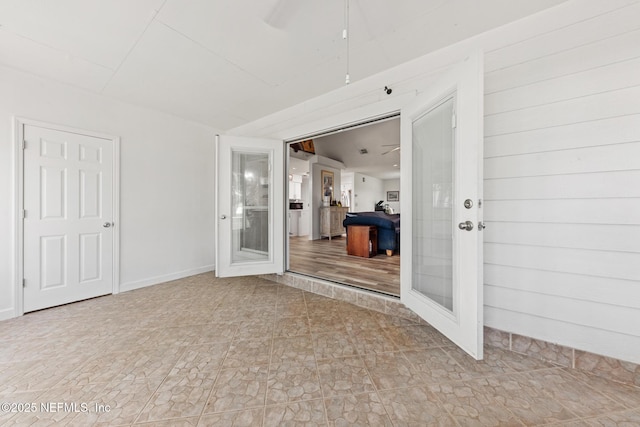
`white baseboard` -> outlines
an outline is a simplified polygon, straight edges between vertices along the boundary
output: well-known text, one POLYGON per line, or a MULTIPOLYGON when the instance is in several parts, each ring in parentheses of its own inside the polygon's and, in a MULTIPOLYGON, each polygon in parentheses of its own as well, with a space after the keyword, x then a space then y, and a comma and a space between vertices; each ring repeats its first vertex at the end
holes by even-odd
MULTIPOLYGON (((198 268, 187 270, 137 281, 120 284, 120 292, 124 292, 146 287, 165 282, 208 272, 215 270, 215 265, 209 265, 198 268)), ((17 317, 16 312, 14 308, 9 308, 7 309, 0 310, 0 321, 6 320, 17 317)))
POLYGON ((0 321, 10 319, 16 317, 17 317, 14 308, 8 308, 10 309, 6 309, 0 310, 0 321))
POLYGON ((215 265, 210 265, 197 268, 169 274, 126 283, 120 283, 120 293, 142 288, 166 282, 183 278, 215 270, 215 265))

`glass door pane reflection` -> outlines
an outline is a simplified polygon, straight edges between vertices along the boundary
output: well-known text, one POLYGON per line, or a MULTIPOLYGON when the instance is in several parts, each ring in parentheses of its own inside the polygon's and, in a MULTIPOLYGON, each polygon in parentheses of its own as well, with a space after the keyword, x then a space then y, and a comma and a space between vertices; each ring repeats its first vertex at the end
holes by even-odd
POLYGON ((453 99, 450 98, 416 119, 413 123, 412 157, 414 178, 413 183, 413 267, 412 288, 450 311, 453 311, 454 292, 453 287, 453 188, 454 134, 452 126, 453 99))
POLYGON ((232 154, 232 245, 233 251, 231 259, 233 264, 249 261, 269 260, 269 241, 270 199, 269 153, 251 153, 235 151, 232 154))

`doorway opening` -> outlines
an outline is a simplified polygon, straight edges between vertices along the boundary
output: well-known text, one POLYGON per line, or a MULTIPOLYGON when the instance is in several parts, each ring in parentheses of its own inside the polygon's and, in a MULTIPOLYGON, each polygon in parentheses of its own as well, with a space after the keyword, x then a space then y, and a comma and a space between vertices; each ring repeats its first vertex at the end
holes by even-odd
POLYGON ((399 114, 392 114, 382 118, 288 142, 287 152, 288 166, 288 271, 396 297, 400 296, 400 124, 399 114))
MULTIPOLYGON (((400 301, 408 308, 437 329, 475 358, 482 359, 483 302, 482 297, 482 231, 484 227, 482 208, 483 120, 483 69, 482 52, 474 52, 462 61, 454 64, 412 99, 398 103, 401 112, 400 131, 386 140, 393 141, 400 134, 402 168, 399 189, 389 190, 368 205, 357 188, 358 184, 367 182, 367 177, 357 170, 353 172, 352 200, 347 201, 352 209, 364 208, 368 213, 377 214, 376 205, 399 201, 403 222, 400 245, 395 240, 390 255, 400 246, 400 301), (447 290, 435 283, 432 276, 452 283, 447 290), (424 206, 416 203, 416 192, 422 192, 424 206), (425 281, 433 283, 435 288, 422 286, 425 281), (429 173, 427 177, 416 174, 417 170, 429 173)), ((284 239, 292 225, 285 213, 285 160, 289 159, 284 150, 296 150, 275 139, 219 136, 217 147, 218 175, 216 197, 217 271, 220 277, 279 273, 298 270, 284 239), (273 247, 271 262, 232 263, 222 257, 231 246, 230 195, 230 155, 231 151, 262 152, 268 149, 274 154, 271 162, 272 182, 284 185, 269 185, 275 221, 267 221, 270 242, 280 239, 273 247)), ((339 227, 348 225, 342 259, 356 255, 350 246, 355 242, 364 242, 364 252, 376 250, 374 259, 378 256, 382 234, 378 225, 350 222, 351 216, 333 215, 350 209, 342 205, 342 173, 347 171, 350 159, 321 158, 314 148, 307 160, 309 167, 306 186, 299 182, 302 201, 293 200, 292 204, 305 203, 302 189, 306 187, 306 205, 309 217, 319 220, 308 220, 307 240, 343 239, 346 233, 339 227), (364 239, 355 239, 349 228, 358 225, 364 228, 364 239)), ((322 135, 318 133, 286 142, 302 144, 310 139, 332 136, 328 132, 322 135)), ((361 122, 330 132, 334 134, 366 126, 361 122)), ((365 157, 370 151, 353 143, 351 151, 365 157)), ((379 122, 397 120, 398 114, 386 114, 379 122)), ((340 113, 334 117, 354 117, 358 110, 340 113)), ((355 283, 348 286, 371 289, 369 283, 355 283)), ((360 111, 379 111, 381 104, 360 111)), ((369 166, 376 157, 371 156, 364 164, 369 166)), ((335 271, 338 267, 333 263, 326 270, 335 271)), ((313 253, 314 264, 318 264, 318 253, 313 253)), ((338 145, 343 148, 350 146, 343 140, 338 145)), ((385 157, 385 153, 372 151, 378 157, 385 157)), ((289 204, 287 214, 293 212, 289 204)), ((368 120, 368 125, 379 120, 368 120)))

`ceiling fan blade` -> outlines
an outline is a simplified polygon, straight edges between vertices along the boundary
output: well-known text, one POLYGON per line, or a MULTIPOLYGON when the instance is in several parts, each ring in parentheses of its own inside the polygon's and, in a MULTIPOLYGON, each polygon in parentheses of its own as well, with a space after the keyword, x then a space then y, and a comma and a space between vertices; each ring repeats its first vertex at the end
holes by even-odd
POLYGON ((289 0, 276 0, 274 5, 264 18, 264 22, 268 25, 276 29, 284 29, 293 15, 298 2, 289 0))
POLYGON ((399 146, 395 148, 394 148, 383 153, 381 154, 384 155, 385 155, 392 152, 400 150, 400 146, 399 146))

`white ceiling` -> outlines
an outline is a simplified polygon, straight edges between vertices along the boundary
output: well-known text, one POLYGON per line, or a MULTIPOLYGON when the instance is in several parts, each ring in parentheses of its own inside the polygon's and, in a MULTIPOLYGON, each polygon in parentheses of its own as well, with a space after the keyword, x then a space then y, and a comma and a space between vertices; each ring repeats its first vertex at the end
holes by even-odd
MULTIPOLYGON (((384 180, 400 178, 400 118, 396 117, 368 125, 313 138, 315 154, 339 161, 345 165, 344 172, 356 172, 384 180), (362 153, 363 148, 367 153, 362 153)), ((303 175, 309 171, 309 160, 314 155, 300 151, 296 153, 290 148, 289 173, 303 175)))
MULTIPOLYGON (((170 113, 224 131, 343 86, 346 70, 346 44, 342 37, 346 0, 54 0, 0 0, 0 64, 52 79, 126 102, 170 113)), ((350 0, 350 75, 353 82, 437 49, 560 3, 565 0, 350 0)))
POLYGON ((340 161, 345 164, 347 172, 356 172, 381 179, 396 179, 400 177, 400 150, 390 151, 398 147, 400 143, 400 118, 393 119, 314 139, 314 146, 317 154, 340 161), (362 149, 367 150, 365 154, 360 153, 362 149))

